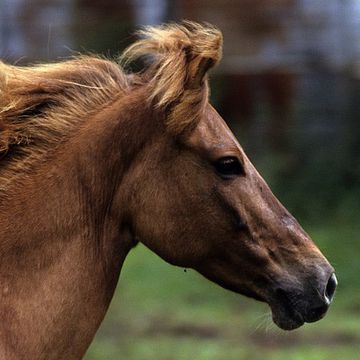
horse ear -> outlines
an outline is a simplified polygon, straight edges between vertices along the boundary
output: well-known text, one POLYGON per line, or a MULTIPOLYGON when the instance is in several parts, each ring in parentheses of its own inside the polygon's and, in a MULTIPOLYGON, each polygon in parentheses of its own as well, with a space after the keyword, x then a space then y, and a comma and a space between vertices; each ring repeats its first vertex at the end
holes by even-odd
POLYGON ((208 70, 214 66, 215 64, 215 60, 210 58, 202 58, 199 56, 193 60, 189 66, 189 71, 190 77, 189 82, 188 84, 189 88, 195 89, 202 86, 204 82, 206 74, 207 74, 208 70))

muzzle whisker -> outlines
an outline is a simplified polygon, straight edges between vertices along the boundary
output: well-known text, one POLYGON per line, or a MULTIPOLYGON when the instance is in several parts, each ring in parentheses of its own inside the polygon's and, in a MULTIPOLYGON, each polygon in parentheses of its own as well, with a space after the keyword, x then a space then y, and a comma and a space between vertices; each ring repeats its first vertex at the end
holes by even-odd
POLYGON ((254 330, 252 331, 252 335, 253 334, 262 329, 264 329, 266 333, 267 329, 272 322, 271 312, 267 311, 266 312, 262 314, 257 317, 257 325, 256 323, 254 330))
POLYGON ((277 330, 277 328, 272 319, 271 313, 268 313, 267 321, 266 323, 265 332, 267 335, 271 332, 273 332, 276 328, 277 330))

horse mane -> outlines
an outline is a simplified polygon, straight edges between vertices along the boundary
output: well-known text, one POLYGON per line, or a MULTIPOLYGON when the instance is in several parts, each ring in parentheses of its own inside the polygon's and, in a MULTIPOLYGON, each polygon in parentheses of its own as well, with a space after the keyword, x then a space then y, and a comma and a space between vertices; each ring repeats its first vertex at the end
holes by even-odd
POLYGON ((26 170, 52 148, 62 142, 80 122, 85 120, 91 113, 97 111, 111 101, 117 94, 125 92, 128 87, 127 77, 118 65, 108 60, 97 57, 84 56, 58 63, 23 67, 8 65, 0 62, 0 189, 4 188, 7 183, 19 172, 26 170))
POLYGON ((121 65, 109 60, 92 56, 80 56, 64 62, 23 67, 5 64, 0 61, 0 190, 4 190, 13 179, 20 174, 26 172, 50 150, 62 144, 81 121, 85 121, 93 113, 97 112, 119 96, 131 91, 133 84, 149 86, 149 102, 156 108, 164 111, 166 115, 166 124, 170 131, 178 134, 197 122, 208 99, 208 89, 206 77, 207 70, 218 62, 221 56, 222 38, 221 32, 209 24, 201 25, 190 21, 181 24, 168 24, 156 27, 147 27, 138 33, 143 37, 125 50, 121 58, 123 65, 144 55, 146 62, 145 70, 137 74, 126 74, 121 65))

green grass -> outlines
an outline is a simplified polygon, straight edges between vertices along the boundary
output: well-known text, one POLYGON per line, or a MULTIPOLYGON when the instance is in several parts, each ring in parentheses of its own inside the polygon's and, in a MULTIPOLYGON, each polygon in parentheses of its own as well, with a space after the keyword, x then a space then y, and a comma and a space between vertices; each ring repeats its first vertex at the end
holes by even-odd
POLYGON ((301 329, 291 332, 284 332, 278 329, 272 324, 267 306, 224 290, 204 279, 195 272, 170 266, 142 246, 135 248, 125 262, 117 291, 105 320, 100 329, 85 358, 87 360, 106 360, 110 359, 145 360, 227 360, 238 359, 262 360, 266 359, 275 360, 351 360, 360 359, 360 243, 359 239, 360 227, 335 223, 331 225, 311 228, 310 233, 323 251, 336 267, 339 285, 335 300, 326 318, 319 322, 305 325, 301 329))

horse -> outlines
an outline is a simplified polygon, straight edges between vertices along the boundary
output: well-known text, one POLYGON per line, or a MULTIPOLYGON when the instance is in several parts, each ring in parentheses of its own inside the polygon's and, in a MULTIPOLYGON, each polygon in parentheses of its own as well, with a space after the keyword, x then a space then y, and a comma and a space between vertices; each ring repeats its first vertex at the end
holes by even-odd
POLYGON ((23 67, 0 63, 0 304, 0 359, 79 359, 84 355, 104 317, 113 295, 124 259, 132 248, 141 242, 167 262, 176 266, 195 269, 206 278, 227 289, 269 304, 275 324, 286 331, 323 318, 333 298, 337 282, 333 268, 294 218, 276 198, 252 164, 223 120, 209 102, 208 72, 221 60, 222 38, 221 31, 211 25, 185 21, 146 28, 140 31, 141 38, 124 51, 119 62, 96 56, 79 56, 57 63, 23 67), (138 72, 126 70, 133 61, 143 61, 145 67, 138 72))

